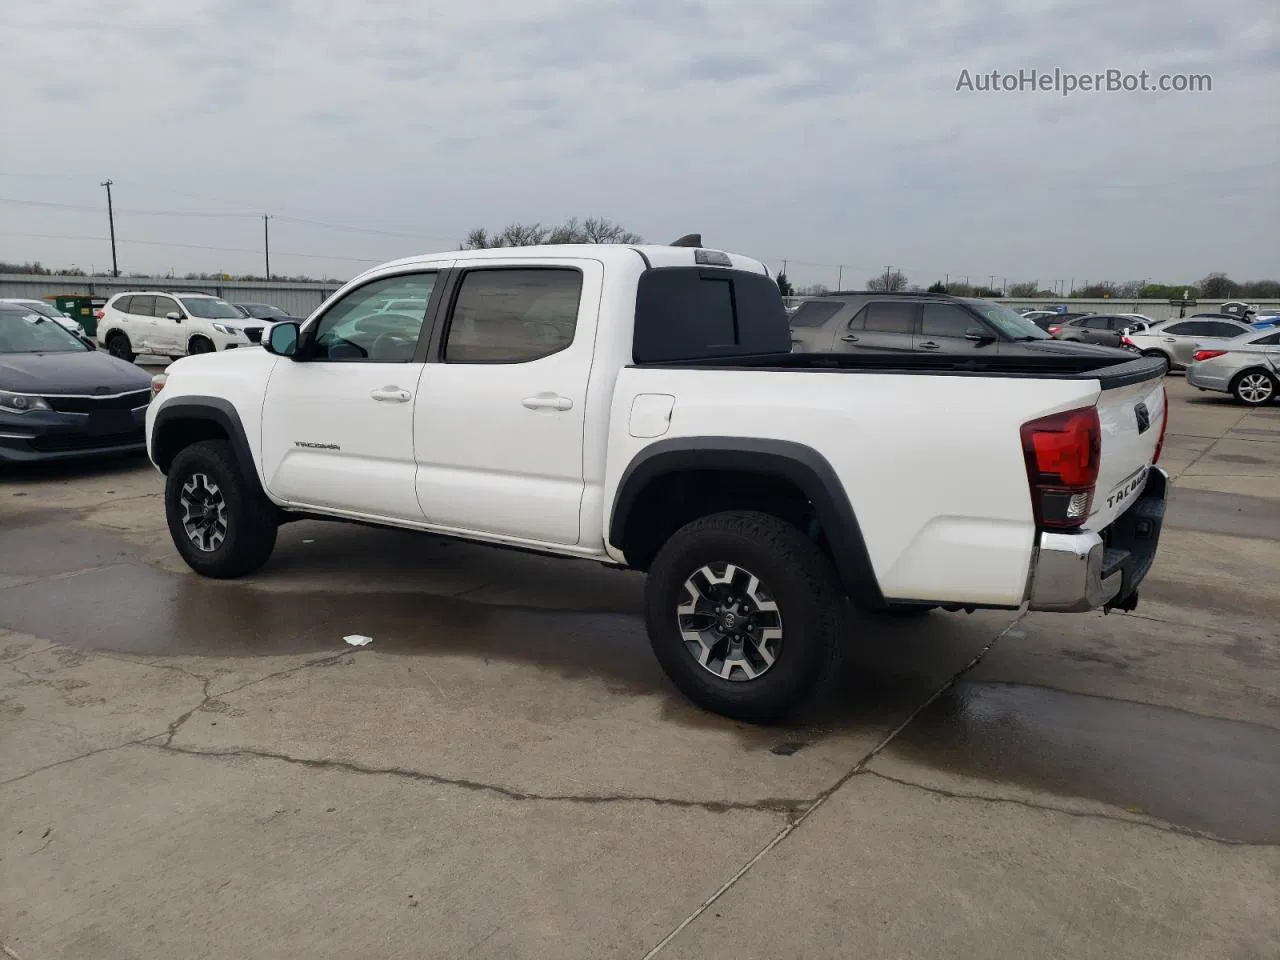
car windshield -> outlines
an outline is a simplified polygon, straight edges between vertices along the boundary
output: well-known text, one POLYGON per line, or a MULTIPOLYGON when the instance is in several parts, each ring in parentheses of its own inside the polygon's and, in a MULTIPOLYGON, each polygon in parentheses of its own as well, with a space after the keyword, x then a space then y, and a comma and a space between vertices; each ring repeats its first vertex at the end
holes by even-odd
POLYGON ((60 325, 50 319, 24 308, 0 304, 0 354, 67 352, 81 352, 90 349, 60 325))
POLYGON ((980 299, 967 299, 966 302, 979 311, 987 320, 993 324, 1007 337, 1014 340, 1041 339, 1051 339, 1050 335, 1035 324, 1008 307, 991 301, 980 299))
POLYGON ((289 315, 279 308, 269 304, 243 304, 241 305, 253 318, 260 319, 287 318, 289 315))
POLYGON ((26 302, 15 305, 21 308, 51 319, 62 320, 66 320, 67 317, 50 304, 39 302, 24 303, 26 302))
POLYGON ((191 315, 198 318, 222 320, 227 319, 235 320, 243 318, 242 314, 232 304, 220 299, 208 297, 181 297, 181 302, 191 315))

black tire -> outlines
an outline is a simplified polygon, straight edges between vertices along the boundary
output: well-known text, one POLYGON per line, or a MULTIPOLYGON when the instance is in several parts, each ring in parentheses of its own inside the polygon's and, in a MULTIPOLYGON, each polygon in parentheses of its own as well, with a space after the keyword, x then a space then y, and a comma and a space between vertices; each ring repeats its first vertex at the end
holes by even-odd
POLYGON ((169 355, 168 358, 170 362, 175 362, 180 359, 182 359, 184 355, 169 355))
POLYGON ((105 344, 108 351, 113 357, 132 363, 136 358, 136 353, 132 351, 131 343, 127 335, 120 331, 113 331, 106 339, 105 344))
POLYGON ((662 548, 649 569, 645 595, 646 622, 652 650, 671 682, 693 702, 707 710, 738 720, 767 723, 786 719, 807 702, 817 698, 840 671, 847 601, 833 566, 814 541, 792 525, 766 514, 745 511, 720 513, 694 521, 677 531, 662 548), (677 610, 689 595, 684 586, 702 567, 732 564, 756 577, 777 606, 782 636, 774 661, 753 679, 725 679, 703 666, 686 646, 677 610))
POLYGON ((192 355, 215 352, 216 348, 213 342, 206 337, 202 336, 193 336, 190 340, 188 346, 188 355, 192 355))
POLYGON ((1232 395, 1239 403, 1253 407, 1261 407, 1276 400, 1279 386, 1275 377, 1269 372, 1259 369, 1252 369, 1241 372, 1233 380, 1230 387, 1232 395))
POLYGON ((257 571, 269 558, 275 546, 279 513, 258 486, 249 482, 242 474, 229 441, 207 440, 186 447, 174 459, 167 473, 165 495, 166 518, 174 544, 188 566, 204 576, 222 579, 239 577, 257 571), (221 499, 222 539, 215 543, 215 537, 204 538, 205 549, 199 546, 187 531, 184 495, 193 500, 202 486, 207 491, 211 482, 221 499), (193 484, 196 490, 188 490, 188 484, 193 484))
POLYGON ((1172 357, 1163 351, 1156 349, 1146 349, 1141 352, 1142 357, 1152 357, 1164 359, 1170 370, 1174 368, 1172 357))

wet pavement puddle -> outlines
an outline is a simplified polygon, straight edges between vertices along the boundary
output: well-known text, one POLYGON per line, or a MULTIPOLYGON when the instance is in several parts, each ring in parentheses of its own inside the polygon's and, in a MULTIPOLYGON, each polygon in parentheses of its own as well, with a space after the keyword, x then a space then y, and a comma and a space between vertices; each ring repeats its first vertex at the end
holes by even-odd
POLYGON ((1268 727, 1196 715, 1173 709, 1015 684, 960 681, 927 709, 891 744, 890 753, 951 773, 999 783, 1010 783, 1060 796, 1089 799, 1232 840, 1255 843, 1280 843, 1280 731, 1268 727))

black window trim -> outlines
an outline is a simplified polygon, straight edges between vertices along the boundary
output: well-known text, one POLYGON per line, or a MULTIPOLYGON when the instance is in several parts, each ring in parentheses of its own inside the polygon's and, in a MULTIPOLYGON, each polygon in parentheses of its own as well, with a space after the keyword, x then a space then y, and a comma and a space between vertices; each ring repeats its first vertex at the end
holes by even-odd
MULTIPOLYGON (((446 364, 443 353, 457 299, 465 276, 473 272, 507 270, 544 270, 573 271, 579 274, 580 282, 579 315, 581 310, 586 287, 585 271, 581 265, 569 263, 532 262, 528 263, 505 262, 498 264, 475 264, 451 269, 443 285, 437 283, 437 289, 443 288, 438 302, 434 290, 433 298, 436 313, 432 318, 432 331, 424 351, 424 362, 446 364)), ((513 366, 536 362, 564 352, 577 342, 578 326, 575 319, 574 339, 559 350, 531 360, 457 361, 456 366, 513 366)))
POLYGON ((428 302, 425 315, 413 356, 407 363, 418 364, 427 362, 427 349, 435 328, 443 292, 454 270, 446 265, 416 264, 370 277, 356 286, 344 291, 342 296, 334 299, 324 307, 322 311, 304 321, 300 326, 299 358, 306 362, 329 363, 376 363, 397 364, 403 361, 330 361, 326 358, 318 359, 310 356, 316 332, 328 313, 352 295, 375 283, 399 277, 435 274, 437 278, 428 302))

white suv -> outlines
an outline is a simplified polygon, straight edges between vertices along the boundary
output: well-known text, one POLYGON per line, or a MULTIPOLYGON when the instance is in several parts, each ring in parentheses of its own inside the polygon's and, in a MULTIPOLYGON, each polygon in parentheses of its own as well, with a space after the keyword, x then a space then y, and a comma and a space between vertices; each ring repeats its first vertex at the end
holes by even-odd
POLYGON ((97 339, 113 356, 130 361, 140 354, 152 354, 176 359, 189 354, 204 353, 260 344, 265 324, 245 319, 238 309, 223 299, 205 294, 141 291, 117 294, 106 303, 98 324, 97 339))

